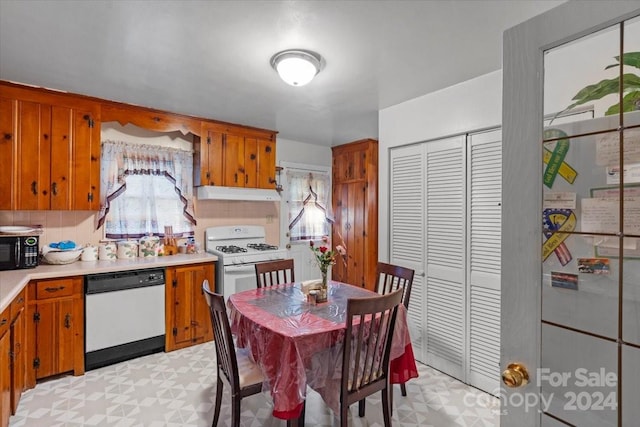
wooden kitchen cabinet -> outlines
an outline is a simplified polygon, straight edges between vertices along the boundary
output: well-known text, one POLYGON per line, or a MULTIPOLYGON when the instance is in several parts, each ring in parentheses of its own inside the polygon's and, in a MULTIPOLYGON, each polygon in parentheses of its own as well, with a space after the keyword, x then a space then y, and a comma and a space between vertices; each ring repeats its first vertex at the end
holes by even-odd
POLYGON ((195 142, 194 169, 194 185, 216 185, 230 187, 263 188, 272 189, 276 188, 275 141, 275 132, 239 127, 225 126, 215 123, 203 122, 200 140, 195 142))
POLYGON ((0 171, 0 185, 3 190, 0 197, 0 209, 32 210, 99 210, 100 162, 100 144, 99 105, 81 98, 40 89, 28 88, 7 83, 0 83, 0 160, 4 166, 0 171))
POLYGON ((20 396, 24 389, 24 378, 25 374, 24 367, 24 321, 25 291, 23 290, 0 315, 0 427, 8 426, 9 416, 15 413, 20 396))
POLYGON ((10 310, 8 306, 0 315, 0 427, 4 427, 8 425, 10 414, 11 416, 11 384, 10 337, 9 327, 10 317, 10 310))
POLYGON ((166 293, 165 297, 166 329, 166 336, 165 351, 171 351, 212 340, 213 334, 208 308, 202 289, 202 283, 206 278, 209 282, 211 288, 215 288, 214 269, 214 263, 206 263, 166 268, 166 293))
POLYGON ((19 400, 22 393, 25 389, 25 366, 26 362, 25 355, 25 338, 26 340, 25 317, 26 289, 23 289, 10 305, 11 316, 12 322, 10 327, 11 369, 11 414, 16 413, 19 400))
POLYGON ((332 198, 335 221, 332 228, 332 241, 334 246, 344 242, 347 250, 346 263, 338 260, 332 268, 332 279, 372 290, 376 289, 376 269, 378 258, 377 248, 378 216, 377 188, 378 184, 378 144, 376 140, 366 139, 343 145, 333 147, 332 190, 332 198))
POLYGON ((27 324, 26 388, 34 387, 36 380, 71 371, 75 376, 84 374, 84 278, 80 276, 66 278, 31 281, 28 287, 27 324))

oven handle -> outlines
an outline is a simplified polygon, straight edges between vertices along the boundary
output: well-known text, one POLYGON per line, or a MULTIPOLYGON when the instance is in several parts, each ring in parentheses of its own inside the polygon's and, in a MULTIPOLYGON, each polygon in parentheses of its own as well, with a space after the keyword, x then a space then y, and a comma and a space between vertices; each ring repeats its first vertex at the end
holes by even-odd
POLYGON ((242 273, 255 272, 255 264, 240 264, 236 265, 228 265, 224 266, 224 272, 233 274, 242 273))

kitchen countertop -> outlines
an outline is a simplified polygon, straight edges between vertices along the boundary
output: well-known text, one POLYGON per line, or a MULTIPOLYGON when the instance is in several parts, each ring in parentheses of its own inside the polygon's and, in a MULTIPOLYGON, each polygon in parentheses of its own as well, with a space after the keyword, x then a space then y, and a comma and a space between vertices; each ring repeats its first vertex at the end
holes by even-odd
POLYGON ((111 261, 78 261, 70 264, 60 265, 41 264, 37 268, 5 271, 0 271, 0 312, 4 310, 28 283, 31 280, 74 276, 121 271, 135 270, 149 268, 166 267, 216 261, 218 257, 205 252, 198 254, 180 254, 168 256, 126 259, 119 259, 111 261))

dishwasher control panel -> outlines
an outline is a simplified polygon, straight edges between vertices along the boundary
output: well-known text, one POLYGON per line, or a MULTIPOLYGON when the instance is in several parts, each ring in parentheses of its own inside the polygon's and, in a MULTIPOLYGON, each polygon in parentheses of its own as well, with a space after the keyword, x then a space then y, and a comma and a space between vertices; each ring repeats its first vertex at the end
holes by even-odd
POLYGON ((165 273, 163 269, 147 269, 145 270, 135 270, 122 272, 106 273, 90 275, 86 275, 86 280, 85 293, 89 295, 99 293, 110 292, 143 287, 165 285, 165 273))

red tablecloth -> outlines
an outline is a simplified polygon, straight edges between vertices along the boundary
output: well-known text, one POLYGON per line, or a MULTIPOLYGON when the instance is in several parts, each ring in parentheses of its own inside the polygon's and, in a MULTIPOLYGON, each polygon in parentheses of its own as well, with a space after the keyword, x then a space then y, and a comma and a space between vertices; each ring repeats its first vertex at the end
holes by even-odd
MULTIPOLYGON (((340 381, 342 362, 342 343, 346 327, 346 299, 373 296, 377 294, 364 289, 332 281, 329 287, 327 303, 312 305, 308 303, 299 283, 251 290, 231 295, 228 301, 232 330, 237 335, 237 347, 249 349, 252 356, 262 369, 266 379, 263 389, 270 390, 274 405, 273 416, 283 419, 293 419, 299 416, 308 386, 319 392, 325 401, 335 411, 339 406, 340 381)), ((400 305, 392 343, 390 373, 391 383, 402 383, 418 376, 407 324, 405 307, 400 305)))

